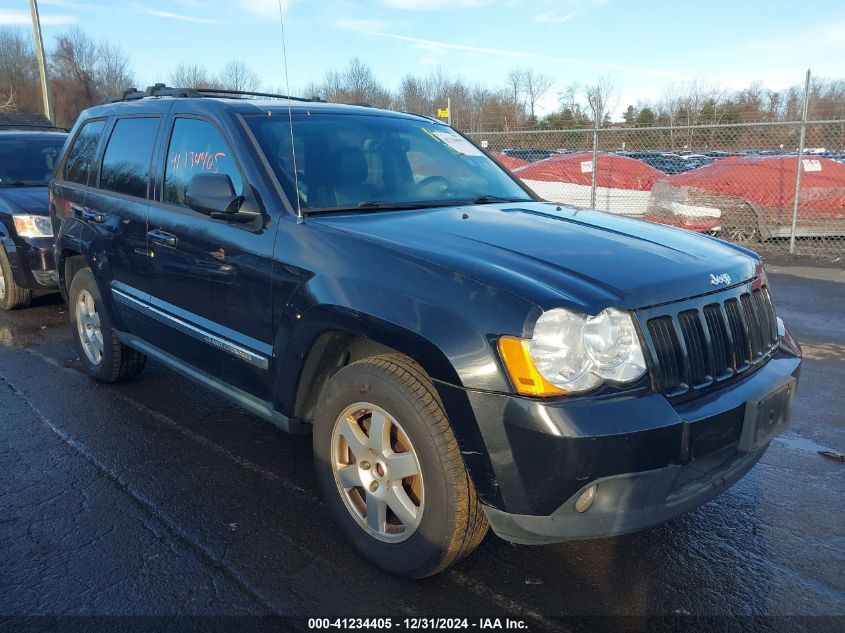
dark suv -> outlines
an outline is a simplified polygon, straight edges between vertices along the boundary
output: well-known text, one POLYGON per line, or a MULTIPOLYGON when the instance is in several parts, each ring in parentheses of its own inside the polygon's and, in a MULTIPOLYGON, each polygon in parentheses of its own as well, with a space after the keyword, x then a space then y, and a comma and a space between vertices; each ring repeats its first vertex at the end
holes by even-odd
POLYGON ((329 510, 347 539, 370 560, 393 573, 418 577, 436 573, 474 550, 490 526, 502 537, 521 544, 615 535, 652 526, 708 501, 738 480, 763 456, 773 436, 787 425, 800 365, 800 349, 775 316, 763 267, 755 253, 706 236, 593 211, 571 209, 541 201, 471 142, 444 124, 425 117, 370 108, 301 101, 218 98, 192 91, 155 88, 82 113, 52 185, 52 209, 61 288, 69 300, 72 330, 88 373, 105 383, 132 378, 150 356, 290 432, 312 431, 316 473, 329 510))
POLYGON ((39 130, 40 126, 19 125, 8 123, 7 116, 0 120, 0 309, 8 310, 28 306, 34 291, 57 291, 57 277, 53 260, 53 231, 48 215, 48 183, 67 136, 65 132, 39 130))

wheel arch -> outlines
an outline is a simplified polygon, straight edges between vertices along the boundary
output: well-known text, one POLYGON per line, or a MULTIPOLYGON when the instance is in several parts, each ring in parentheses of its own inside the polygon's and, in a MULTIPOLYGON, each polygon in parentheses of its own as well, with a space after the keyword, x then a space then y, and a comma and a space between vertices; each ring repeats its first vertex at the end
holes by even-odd
POLYGON ((432 380, 462 452, 467 469, 483 502, 498 507, 502 506, 501 496, 480 426, 456 370, 445 354, 432 343, 418 334, 392 324, 388 324, 364 315, 314 308, 323 314, 311 326, 303 324, 302 331, 291 338, 296 342, 280 358, 296 362, 281 363, 276 376, 278 411, 307 423, 313 422, 313 413, 322 392, 333 375, 350 362, 384 354, 402 354, 418 364, 432 380))

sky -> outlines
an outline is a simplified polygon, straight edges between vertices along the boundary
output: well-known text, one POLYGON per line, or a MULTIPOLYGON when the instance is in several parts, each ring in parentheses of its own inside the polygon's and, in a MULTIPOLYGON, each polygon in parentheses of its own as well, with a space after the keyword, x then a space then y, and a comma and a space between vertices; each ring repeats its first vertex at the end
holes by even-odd
MULTIPOLYGON (((774 90, 802 83, 808 67, 818 77, 845 78, 845 1, 815 0, 804 4, 779 0, 711 0, 707 2, 648 0, 298 0, 282 0, 290 90, 294 91, 322 78, 328 70, 343 68, 353 56, 365 61, 387 87, 396 88, 405 74, 426 74, 440 66, 470 82, 479 82, 491 87, 503 86, 506 73, 513 67, 533 67, 555 79, 555 84, 539 105, 542 113, 556 109, 558 92, 574 82, 590 84, 606 77, 614 84, 616 116, 629 104, 658 99, 667 86, 695 80, 733 90, 758 80, 774 90)), ((285 86, 279 0, 39 0, 45 44, 73 24, 97 39, 106 38, 119 44, 130 57, 139 88, 165 79, 179 63, 203 65, 214 74, 233 58, 251 65, 267 86, 285 86)), ((28 0, 0 0, 0 24, 31 28, 28 0)))

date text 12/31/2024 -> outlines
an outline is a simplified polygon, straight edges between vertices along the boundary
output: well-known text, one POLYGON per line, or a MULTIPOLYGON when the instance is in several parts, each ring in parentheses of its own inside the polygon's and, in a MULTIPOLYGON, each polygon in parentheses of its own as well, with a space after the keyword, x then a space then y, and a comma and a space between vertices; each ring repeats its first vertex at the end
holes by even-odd
POLYGON ((516 618, 481 617, 477 618, 461 618, 413 617, 400 619, 388 618, 310 618, 307 623, 309 630, 365 630, 381 631, 394 630, 398 631, 431 630, 529 630, 526 621, 516 618))

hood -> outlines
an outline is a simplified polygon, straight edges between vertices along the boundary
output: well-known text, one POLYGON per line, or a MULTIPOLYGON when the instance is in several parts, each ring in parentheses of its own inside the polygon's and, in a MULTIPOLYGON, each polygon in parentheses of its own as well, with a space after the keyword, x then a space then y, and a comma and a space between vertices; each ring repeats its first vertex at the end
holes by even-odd
POLYGON ((48 187, 0 187, 0 200, 4 200, 12 205, 15 212, 24 212, 36 215, 48 215, 48 187))
POLYGON ((669 302, 716 291, 762 274, 760 259, 750 251, 701 234, 599 212, 531 202, 390 212, 364 213, 317 217, 310 220, 439 264, 515 294, 545 309, 565 305, 594 315, 609 305, 630 310, 669 302), (710 275, 715 275, 719 285, 714 285, 710 275))

